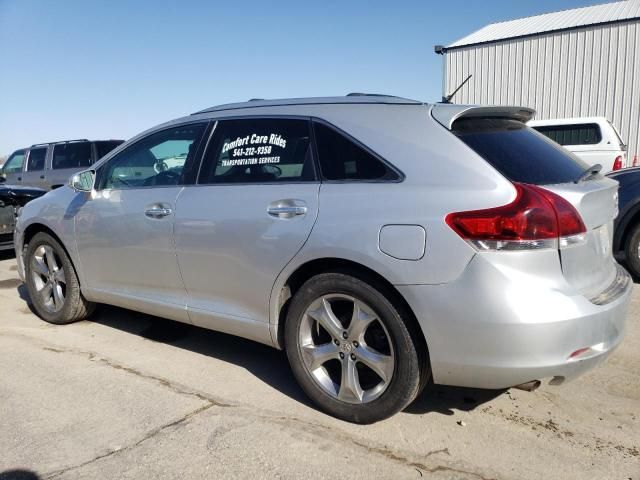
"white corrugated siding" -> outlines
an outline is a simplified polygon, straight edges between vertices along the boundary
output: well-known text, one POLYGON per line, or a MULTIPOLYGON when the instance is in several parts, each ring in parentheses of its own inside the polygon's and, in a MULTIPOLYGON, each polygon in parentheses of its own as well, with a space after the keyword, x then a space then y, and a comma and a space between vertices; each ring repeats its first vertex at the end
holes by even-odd
POLYGON ((475 32, 460 39, 447 46, 450 48, 470 45, 485 42, 489 42, 521 36, 541 33, 602 23, 636 19, 640 18, 640 0, 627 0, 537 15, 488 25, 475 32))
POLYGON ((629 165, 635 155, 640 155, 640 20, 584 28, 561 32, 552 32, 532 37, 508 40, 450 50, 445 53, 444 85, 446 93, 452 92, 469 74, 474 75, 453 99, 453 103, 516 105, 534 108, 537 112, 536 119, 596 116, 604 116, 614 124, 629 147, 629 165))

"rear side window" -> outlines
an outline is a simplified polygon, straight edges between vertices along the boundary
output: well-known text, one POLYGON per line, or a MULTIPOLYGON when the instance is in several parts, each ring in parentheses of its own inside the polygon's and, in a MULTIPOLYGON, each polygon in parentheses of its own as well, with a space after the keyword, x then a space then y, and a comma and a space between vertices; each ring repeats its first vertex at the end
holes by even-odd
POLYGON ((219 121, 207 151, 199 180, 200 184, 295 182, 315 180, 315 173, 311 154, 309 124, 308 120, 286 119, 248 119, 219 121))
POLYGON ((602 139, 602 135, 599 125, 595 124, 576 124, 573 125, 534 126, 533 128, 552 140, 561 145, 592 145, 600 143, 602 139))
POLYGON ((322 177, 327 180, 340 181, 381 181, 385 180, 394 181, 400 178, 399 174, 386 165, 382 160, 337 130, 319 122, 314 122, 314 131, 322 177))
POLYGON ((56 144, 53 151, 52 168, 55 169, 67 169, 87 167, 91 164, 91 146, 90 142, 74 142, 72 143, 66 143, 56 144))
POLYGON ((96 141, 95 143, 97 154, 97 159, 100 159, 110 152, 118 146, 124 142, 122 141, 96 141))
POLYGON ((589 166, 575 156, 549 139, 518 121, 509 119, 463 118, 455 122, 452 130, 455 135, 506 177, 513 181, 538 185, 565 183, 576 181, 589 166))
POLYGON ((39 171, 44 169, 47 148, 45 147, 43 148, 39 148, 31 149, 29 152, 27 164, 27 171, 39 171))

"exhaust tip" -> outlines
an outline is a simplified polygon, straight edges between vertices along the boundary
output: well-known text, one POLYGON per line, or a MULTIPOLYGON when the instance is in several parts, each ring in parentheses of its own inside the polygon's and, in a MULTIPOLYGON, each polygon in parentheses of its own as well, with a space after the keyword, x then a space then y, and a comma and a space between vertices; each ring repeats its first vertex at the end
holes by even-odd
POLYGON ((513 388, 526 391, 531 392, 535 390, 540 387, 541 383, 538 379, 533 381, 528 382, 518 385, 514 386, 513 388))

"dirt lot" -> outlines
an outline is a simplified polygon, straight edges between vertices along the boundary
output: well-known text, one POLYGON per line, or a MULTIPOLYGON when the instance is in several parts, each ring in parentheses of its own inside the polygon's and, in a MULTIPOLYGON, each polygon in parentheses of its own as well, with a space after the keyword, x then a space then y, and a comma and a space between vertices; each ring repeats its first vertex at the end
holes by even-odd
POLYGON ((103 307, 91 320, 63 327, 45 324, 27 308, 25 289, 18 278, 13 257, 0 255, 0 478, 304 478, 342 478, 569 479, 640 479, 640 285, 636 285, 626 340, 604 366, 573 382, 557 388, 546 385, 534 393, 513 390, 496 392, 444 387, 430 387, 411 407, 389 420, 370 426, 356 426, 327 417, 311 406, 293 380, 284 354, 252 342, 119 309, 103 307))

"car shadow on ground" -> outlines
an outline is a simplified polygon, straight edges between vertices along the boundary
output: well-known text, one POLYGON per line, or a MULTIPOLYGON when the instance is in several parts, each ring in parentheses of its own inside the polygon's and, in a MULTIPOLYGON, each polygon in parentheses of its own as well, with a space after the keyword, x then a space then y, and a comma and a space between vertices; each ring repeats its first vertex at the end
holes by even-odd
MULTIPOLYGON (((110 306, 101 306, 90 321, 153 341, 160 342, 243 367, 257 378, 291 398, 310 407, 316 409, 298 385, 290 369, 286 354, 282 351, 254 342, 230 335, 194 326, 110 306)), ((439 413, 446 415, 453 415, 455 410, 470 411, 502 394, 504 390, 485 390, 449 387, 429 384, 418 398, 404 410, 412 414, 439 413)))

